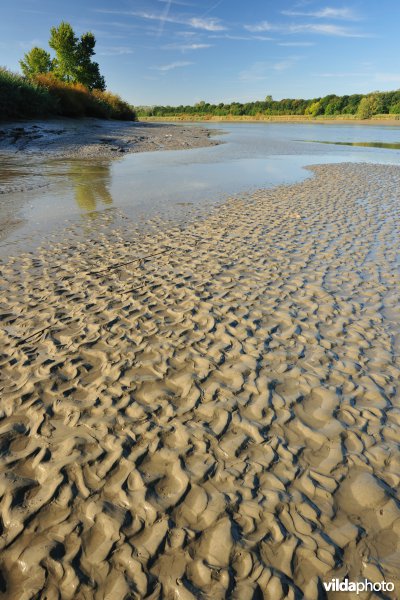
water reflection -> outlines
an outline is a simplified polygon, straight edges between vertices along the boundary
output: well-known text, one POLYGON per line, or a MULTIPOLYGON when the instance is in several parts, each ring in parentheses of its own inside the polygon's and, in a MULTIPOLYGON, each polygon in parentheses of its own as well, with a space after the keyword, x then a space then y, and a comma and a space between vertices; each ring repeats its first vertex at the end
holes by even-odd
POLYGON ((87 162, 73 162, 66 174, 72 183, 75 197, 75 202, 80 209, 86 212, 94 212, 99 208, 103 208, 112 205, 113 199, 109 189, 111 183, 110 162, 99 163, 87 162))
POLYGON ((332 141, 308 140, 303 140, 305 141, 315 143, 337 145, 346 146, 369 147, 373 148, 394 149, 400 149, 400 143, 373 142, 354 142, 332 141))
POLYGON ((300 181, 313 173, 304 170, 305 165, 348 161, 393 164, 399 163, 400 127, 391 127, 303 124, 219 124, 207 124, 210 130, 222 130, 230 135, 221 136, 222 145, 181 151, 136 153, 110 159, 54 159, 21 155, 11 157, 0 154, 0 187, 13 193, 0 199, 0 218, 8 213, 4 208, 7 203, 12 205, 15 214, 22 205, 21 217, 26 219, 20 226, 18 234, 8 235, 9 240, 55 230, 58 225, 82 218, 88 223, 104 211, 116 218, 117 213, 138 222, 156 215, 168 218, 185 218, 191 210, 188 202, 193 203, 193 210, 223 200, 229 196, 259 188, 300 181), (312 142, 322 138, 323 143, 312 142))

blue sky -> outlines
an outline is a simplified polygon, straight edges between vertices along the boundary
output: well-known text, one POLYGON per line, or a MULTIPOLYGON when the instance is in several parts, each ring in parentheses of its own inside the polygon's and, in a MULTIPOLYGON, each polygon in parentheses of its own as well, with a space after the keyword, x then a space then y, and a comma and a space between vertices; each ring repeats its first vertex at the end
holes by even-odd
POLYGON ((276 99, 287 97, 311 98, 332 93, 344 94, 396 89, 400 88, 400 45, 399 41, 400 5, 399 0, 359 0, 351 2, 299 0, 111 0, 16 0, 2 3, 0 27, 0 65, 19 70, 18 59, 35 44, 47 48, 50 27, 64 20, 69 21, 79 34, 89 30, 97 35, 96 58, 106 79, 107 87, 135 105, 170 104, 191 104, 201 100, 213 102, 248 101, 265 98, 269 93, 276 99))

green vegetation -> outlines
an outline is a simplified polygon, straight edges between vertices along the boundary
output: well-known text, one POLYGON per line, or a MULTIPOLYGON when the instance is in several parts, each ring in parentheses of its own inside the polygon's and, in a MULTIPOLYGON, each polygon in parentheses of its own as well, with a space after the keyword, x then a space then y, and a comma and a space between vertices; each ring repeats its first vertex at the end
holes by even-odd
POLYGON ((212 104, 202 101, 192 106, 185 106, 181 105, 176 107, 166 106, 142 107, 137 108, 138 115, 144 117, 168 117, 201 119, 214 118, 245 117, 258 119, 271 117, 288 116, 302 116, 307 118, 347 116, 349 118, 367 119, 379 115, 400 114, 400 90, 389 92, 376 92, 366 95, 357 94, 341 96, 333 95, 306 100, 302 99, 291 99, 273 100, 271 96, 267 96, 265 100, 246 103, 235 102, 227 104, 222 103, 212 104))
POLYGON ((30 78, 36 75, 50 72, 59 80, 68 83, 81 83, 90 90, 97 89, 104 91, 106 86, 104 78, 100 73, 98 62, 92 61, 96 40, 92 32, 85 33, 78 39, 69 23, 61 22, 59 27, 51 27, 49 45, 55 52, 55 59, 51 58, 50 53, 41 48, 35 47, 25 54, 20 64, 23 73, 26 77, 30 78))
POLYGON ((20 65, 23 73, 28 79, 39 73, 46 73, 52 70, 53 66, 53 62, 49 53, 43 49, 38 47, 33 47, 29 52, 25 54, 23 60, 20 61, 20 65))
POLYGON ((5 119, 42 117, 51 114, 57 114, 55 100, 51 95, 47 89, 29 80, 9 71, 4 68, 0 68, 0 118, 5 119))
POLYGON ((56 54, 54 58, 44 49, 35 47, 25 54, 20 63, 23 76, 11 72, 4 68, 0 68, 0 119, 30 118, 54 115, 73 117, 92 117, 129 120, 137 120, 134 108, 122 100, 119 96, 105 90, 105 81, 100 72, 98 63, 92 60, 96 41, 94 35, 89 32, 77 38, 70 24, 63 22, 58 26, 52 28, 49 44, 56 54))

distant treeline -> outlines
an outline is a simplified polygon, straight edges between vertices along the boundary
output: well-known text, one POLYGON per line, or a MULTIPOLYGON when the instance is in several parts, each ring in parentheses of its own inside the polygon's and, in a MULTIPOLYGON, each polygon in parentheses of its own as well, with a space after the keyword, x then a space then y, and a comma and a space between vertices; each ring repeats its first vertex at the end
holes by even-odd
POLYGON ((212 104, 202 101, 192 106, 167 106, 137 107, 138 116, 155 117, 169 117, 190 116, 203 118, 207 116, 214 117, 244 116, 253 117, 293 115, 314 117, 323 116, 353 115, 361 119, 367 119, 376 115, 391 114, 400 114, 400 90, 389 92, 374 92, 366 95, 358 94, 339 96, 333 94, 320 98, 308 99, 290 99, 274 100, 269 96, 263 101, 259 101, 244 103, 239 102, 212 104))

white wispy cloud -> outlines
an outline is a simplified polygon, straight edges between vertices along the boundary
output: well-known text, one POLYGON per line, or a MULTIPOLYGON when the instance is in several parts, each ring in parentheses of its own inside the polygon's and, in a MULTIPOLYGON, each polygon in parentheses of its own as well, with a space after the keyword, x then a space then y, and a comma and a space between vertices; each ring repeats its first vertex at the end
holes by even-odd
POLYGON ((159 28, 157 33, 159 37, 160 36, 162 35, 165 23, 169 16, 171 5, 172 0, 167 0, 165 4, 165 8, 159 20, 159 28))
POLYGON ((210 48, 212 46, 211 44, 203 43, 180 44, 178 43, 172 43, 164 46, 162 47, 165 49, 178 50, 184 52, 210 48))
POLYGON ((124 46, 117 46, 113 47, 106 47, 99 49, 99 50, 97 54, 101 56, 115 56, 128 55, 133 53, 133 50, 131 48, 124 46))
POLYGON ((168 3, 166 9, 163 13, 146 11, 124 11, 104 9, 96 9, 96 12, 136 17, 147 20, 160 22, 161 23, 172 23, 192 27, 192 28, 211 32, 216 31, 222 31, 227 29, 218 18, 193 17, 189 18, 181 16, 176 16, 169 14, 169 5, 168 3))
POLYGON ((191 3, 180 0, 158 0, 159 2, 164 3, 176 5, 181 6, 194 6, 191 3))
POLYGON ((189 37, 194 38, 192 37, 198 35, 198 33, 194 31, 177 31, 175 34, 175 35, 186 38, 186 37, 189 38, 189 37))
POLYGON ((255 35, 243 35, 221 34, 215 34, 207 36, 211 39, 225 39, 237 41, 252 41, 256 40, 261 41, 272 41, 275 39, 269 36, 255 35))
POLYGON ((301 16, 319 18, 324 18, 350 20, 358 20, 359 18, 353 10, 349 8, 335 8, 327 7, 322 9, 314 11, 307 11, 285 10, 280 13, 286 16, 301 16))
POLYGON ((362 38, 371 36, 362 32, 354 31, 345 27, 333 24, 312 24, 308 23, 304 24, 290 25, 288 29, 288 33, 312 33, 317 34, 334 36, 341 37, 362 38))
POLYGON ((177 68, 180 68, 192 65, 194 63, 187 61, 177 61, 164 65, 157 66, 151 67, 154 69, 162 72, 166 72, 177 68))
POLYGON ((348 37, 357 38, 372 37, 368 34, 353 30, 346 27, 334 24, 313 23, 291 24, 272 24, 266 21, 263 21, 257 24, 247 25, 243 27, 250 32, 259 32, 266 31, 277 32, 285 34, 307 33, 342 37, 348 37))
POLYGON ((254 32, 261 32, 270 31, 274 29, 275 27, 267 21, 263 21, 253 25, 245 25, 244 27, 247 31, 254 32))
POLYGON ((310 47, 315 46, 315 43, 313 42, 304 42, 298 41, 300 42, 279 42, 278 45, 284 47, 310 47))
POLYGON ((202 29, 208 31, 219 31, 226 30, 226 27, 220 24, 219 20, 211 18, 191 18, 188 23, 191 27, 198 29, 202 29))

